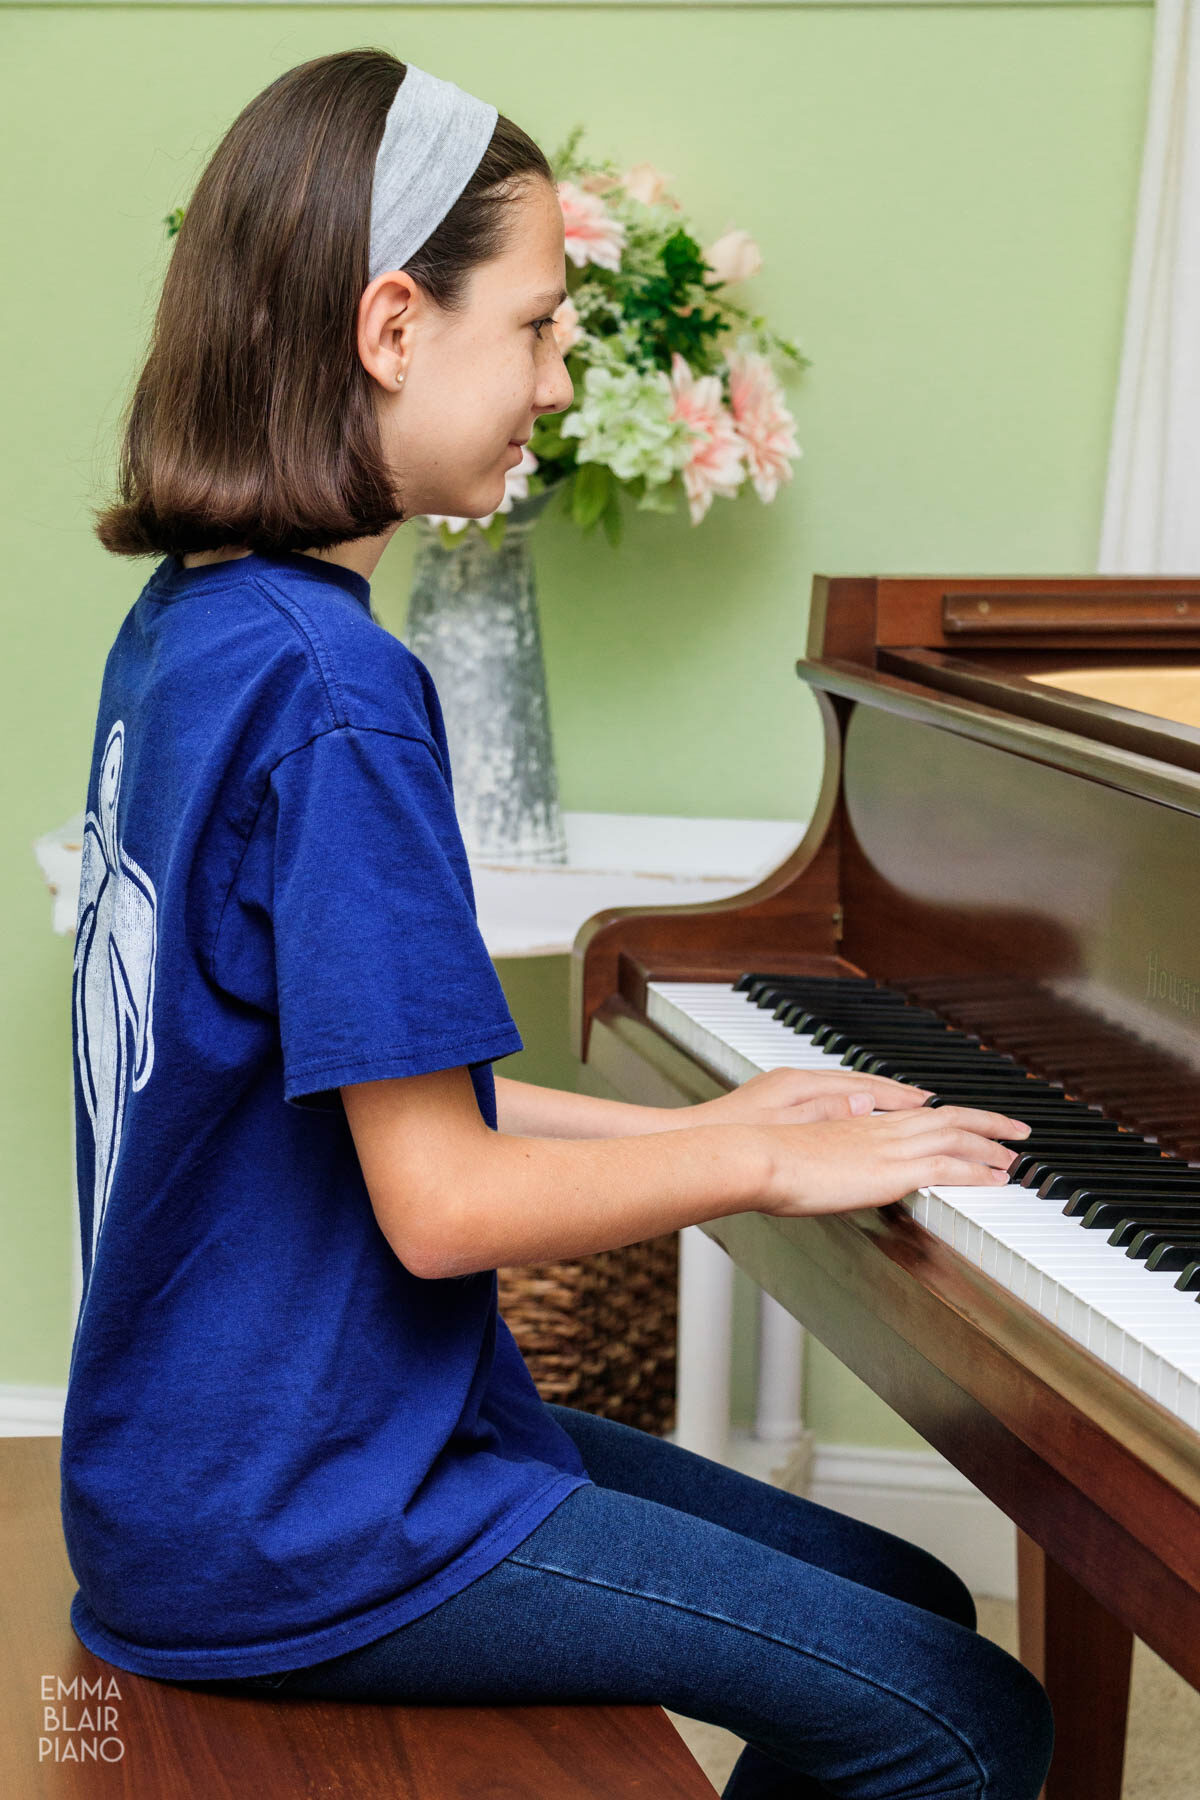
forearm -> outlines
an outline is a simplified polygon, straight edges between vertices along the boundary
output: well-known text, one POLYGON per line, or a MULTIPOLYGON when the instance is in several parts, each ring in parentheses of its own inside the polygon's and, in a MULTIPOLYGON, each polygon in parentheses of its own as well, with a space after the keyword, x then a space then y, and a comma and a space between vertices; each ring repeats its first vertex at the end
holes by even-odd
POLYGON ((680 1128, 686 1122, 689 1109, 663 1109, 550 1088, 496 1075, 495 1080, 498 1131, 512 1136, 563 1139, 590 1139, 637 1136, 680 1128))
POLYGON ((773 1164, 768 1133, 753 1125, 715 1124, 599 1140, 574 1141, 491 1133, 451 1184, 451 1204, 438 1229, 436 1249, 425 1266, 437 1279, 495 1268, 573 1259, 639 1242, 694 1224, 762 1207, 771 1184, 773 1164))

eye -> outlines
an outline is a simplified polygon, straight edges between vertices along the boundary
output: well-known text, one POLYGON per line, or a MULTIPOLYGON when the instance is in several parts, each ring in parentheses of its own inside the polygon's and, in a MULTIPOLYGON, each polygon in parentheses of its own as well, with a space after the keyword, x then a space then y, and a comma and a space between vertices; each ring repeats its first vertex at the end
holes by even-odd
POLYGON ((540 342, 542 327, 554 324, 553 316, 549 316, 536 321, 532 322, 532 328, 540 342))

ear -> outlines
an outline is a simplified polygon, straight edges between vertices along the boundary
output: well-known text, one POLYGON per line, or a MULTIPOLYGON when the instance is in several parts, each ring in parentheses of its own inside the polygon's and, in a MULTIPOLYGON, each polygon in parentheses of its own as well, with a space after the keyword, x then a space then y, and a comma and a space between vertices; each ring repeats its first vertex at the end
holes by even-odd
POLYGON ((417 283, 404 271, 393 270, 380 273, 365 289, 359 304, 357 326, 357 350, 364 367, 388 393, 397 390, 397 374, 406 373, 411 356, 415 325, 426 302, 417 283))

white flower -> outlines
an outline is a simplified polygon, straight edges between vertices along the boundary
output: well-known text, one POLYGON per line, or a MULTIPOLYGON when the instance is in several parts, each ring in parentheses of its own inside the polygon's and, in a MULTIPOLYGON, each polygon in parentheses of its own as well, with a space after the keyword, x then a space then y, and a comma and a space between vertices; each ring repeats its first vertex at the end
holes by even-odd
POLYGON ((621 480, 629 481, 643 475, 650 486, 667 482, 691 459, 693 434, 686 421, 673 417, 674 398, 670 381, 663 371, 616 370, 591 366, 584 375, 584 399, 568 415, 560 428, 563 436, 579 438, 576 461, 604 463, 621 480))
POLYGON ((727 285, 746 279, 760 272, 763 265, 760 249, 750 234, 741 229, 730 229, 703 253, 705 261, 711 266, 716 280, 727 285))

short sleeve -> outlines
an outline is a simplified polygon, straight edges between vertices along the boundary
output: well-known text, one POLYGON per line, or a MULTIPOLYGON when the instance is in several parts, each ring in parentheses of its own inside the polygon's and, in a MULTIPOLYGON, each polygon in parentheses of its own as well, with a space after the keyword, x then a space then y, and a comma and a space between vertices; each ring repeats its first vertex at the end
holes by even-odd
POLYGON ((271 773, 273 840, 272 923, 285 1101, 328 1106, 331 1091, 342 1085, 495 1060, 524 1047, 477 923, 469 867, 445 773, 432 743, 386 731, 346 726, 326 732, 282 759, 271 773))

